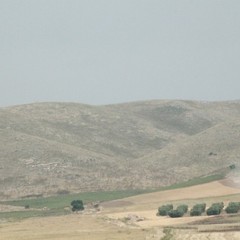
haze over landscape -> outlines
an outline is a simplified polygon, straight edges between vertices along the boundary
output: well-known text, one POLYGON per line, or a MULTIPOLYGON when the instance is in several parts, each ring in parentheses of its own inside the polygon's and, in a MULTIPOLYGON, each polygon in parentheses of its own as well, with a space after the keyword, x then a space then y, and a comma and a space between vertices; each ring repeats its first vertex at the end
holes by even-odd
POLYGON ((217 0, 208 1, 186 0, 177 1, 141 0, 102 1, 86 0, 0 0, 0 240, 57 240, 105 240, 109 239, 122 240, 240 240, 240 80, 240 69, 238 65, 240 53, 240 2, 236 0, 229 1, 217 0))
POLYGON ((240 52, 239 40, 240 18, 239 12, 240 2, 236 0, 227 1, 221 0, 204 1, 176 0, 172 1, 144 0, 101 1, 87 0, 43 0, 39 1, 25 0, 20 1, 12 0, 0 0, 0 9, 0 106, 16 105, 25 103, 57 101, 86 103, 97 105, 153 99, 182 99, 211 101, 239 99, 240 78, 240 70, 238 64, 240 52))

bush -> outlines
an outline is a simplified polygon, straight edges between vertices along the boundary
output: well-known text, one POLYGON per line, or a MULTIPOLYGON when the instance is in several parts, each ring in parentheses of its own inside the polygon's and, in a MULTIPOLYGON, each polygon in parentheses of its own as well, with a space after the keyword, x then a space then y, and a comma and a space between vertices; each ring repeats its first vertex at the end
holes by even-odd
POLYGON ((198 204, 197 207, 198 208, 203 212, 201 213, 205 212, 206 208, 206 203, 200 203, 202 204, 198 204))
POLYGON ((74 200, 71 202, 72 210, 73 211, 79 211, 84 210, 84 206, 82 200, 74 200))
POLYGON ((227 205, 229 206, 231 206, 238 207, 240 210, 240 202, 231 202, 227 205))
POLYGON ((207 214, 208 215, 219 215, 223 209, 224 207, 224 203, 222 202, 220 203, 213 203, 211 207, 209 209, 208 207, 207 214))
POLYGON ((168 205, 164 205, 158 208, 158 215, 163 216, 167 216, 169 211, 172 210, 173 210, 173 205, 171 204, 166 204, 168 205))
POLYGON ((237 213, 240 209, 240 203, 238 202, 230 202, 225 210, 228 214, 231 213, 237 213))
POLYGON ((177 209, 178 211, 182 211, 183 213, 187 213, 188 209, 188 205, 183 204, 183 205, 178 206, 177 209))
POLYGON ((204 203, 200 203, 202 204, 198 204, 194 205, 190 212, 190 216, 199 216, 203 213, 204 213, 206 208, 206 204, 204 203))
POLYGON ((223 210, 224 206, 224 203, 222 202, 218 202, 220 203, 214 203, 213 202, 212 207, 220 208, 218 209, 223 210))
POLYGON ((228 167, 232 170, 236 168, 236 166, 237 165, 233 164, 228 167))
POLYGON ((177 210, 172 210, 169 212, 169 216, 173 218, 180 217, 181 217, 185 214, 184 213, 182 210, 176 209, 177 210))
POLYGON ((229 206, 225 209, 226 213, 230 214, 233 213, 237 213, 239 210, 239 208, 233 206, 229 206))
POLYGON ((201 216, 202 212, 200 209, 191 209, 190 214, 190 216, 201 216))
POLYGON ((172 218, 182 217, 184 214, 185 213, 181 210, 177 209, 175 210, 170 210, 168 213, 168 215, 172 218))
POLYGON ((207 209, 207 214, 208 216, 213 215, 219 215, 221 212, 220 208, 216 207, 217 206, 213 207, 211 205, 211 207, 207 209))

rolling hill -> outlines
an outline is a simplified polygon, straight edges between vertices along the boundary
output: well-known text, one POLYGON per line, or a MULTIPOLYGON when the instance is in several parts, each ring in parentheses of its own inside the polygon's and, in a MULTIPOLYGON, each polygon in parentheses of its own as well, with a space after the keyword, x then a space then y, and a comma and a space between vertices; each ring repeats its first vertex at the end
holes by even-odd
POLYGON ((164 186, 196 177, 209 174, 232 164, 240 164, 240 101, 218 102, 204 102, 156 100, 150 101, 101 106, 94 106, 72 103, 39 103, 9 107, 0 109, 0 199, 57 194, 73 192, 122 189, 153 188, 164 186))

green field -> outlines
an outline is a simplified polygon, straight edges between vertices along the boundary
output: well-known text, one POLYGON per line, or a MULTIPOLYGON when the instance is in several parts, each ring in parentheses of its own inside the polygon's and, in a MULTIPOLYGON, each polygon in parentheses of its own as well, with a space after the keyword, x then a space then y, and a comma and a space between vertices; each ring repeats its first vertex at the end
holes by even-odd
POLYGON ((119 191, 97 192, 90 192, 74 194, 70 194, 54 196, 50 197, 29 199, 26 199, 10 201, 1 202, 1 203, 9 205, 18 206, 22 206, 29 205, 31 209, 32 208, 38 208, 40 209, 45 207, 51 209, 61 209, 67 207, 69 207, 72 200, 79 199, 83 200, 85 204, 89 202, 98 201, 102 202, 103 201, 109 201, 117 199, 119 199, 144 193, 148 192, 150 191, 144 190, 121 190, 123 191, 119 191))
POLYGON ((2 204, 14 206, 28 206, 31 208, 21 211, 4 212, 0 213, 0 219, 19 219, 33 217, 51 216, 62 215, 71 213, 71 210, 69 208, 72 200, 81 199, 85 204, 90 202, 99 201, 101 202, 115 200, 146 193, 169 190, 197 185, 214 181, 219 180, 224 178, 225 174, 218 174, 210 176, 195 178, 191 180, 158 189, 136 190, 109 191, 107 192, 90 192, 74 194, 58 195, 59 196, 44 197, 29 199, 23 199, 19 200, 7 201, 0 202, 2 204), (45 208, 47 210, 42 210, 45 208))
POLYGON ((43 197, 31 199, 23 199, 19 200, 7 201, 0 202, 2 204, 14 206, 25 206, 27 205, 31 208, 22 211, 6 212, 0 212, 0 219, 19 219, 33 217, 62 215, 71 213, 71 209, 68 209, 72 200, 81 199, 85 204, 91 202, 98 201, 102 202, 105 201, 109 201, 123 198, 148 192, 150 191, 144 190, 124 190, 122 191, 95 192, 90 192, 74 194, 61 195, 43 198, 43 197), (47 210, 43 210, 44 207, 47 210))
POLYGON ((198 185, 215 181, 219 180, 224 179, 224 178, 226 174, 224 173, 219 173, 221 174, 217 174, 209 176, 204 177, 194 178, 188 181, 183 182, 175 184, 165 187, 164 187, 159 190, 171 190, 175 189, 188 187, 198 185))

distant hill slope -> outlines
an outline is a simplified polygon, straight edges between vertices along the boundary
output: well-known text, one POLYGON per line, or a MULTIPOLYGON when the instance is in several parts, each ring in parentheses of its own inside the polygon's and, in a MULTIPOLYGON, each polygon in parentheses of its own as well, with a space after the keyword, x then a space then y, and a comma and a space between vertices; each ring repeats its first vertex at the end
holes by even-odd
POLYGON ((240 102, 212 102, 176 101, 151 101, 102 106, 93 106, 71 103, 40 103, 9 107, 0 109, 0 198, 12 197, 39 194, 53 194, 68 191, 87 191, 134 188, 158 187, 199 176, 240 161, 240 102))

